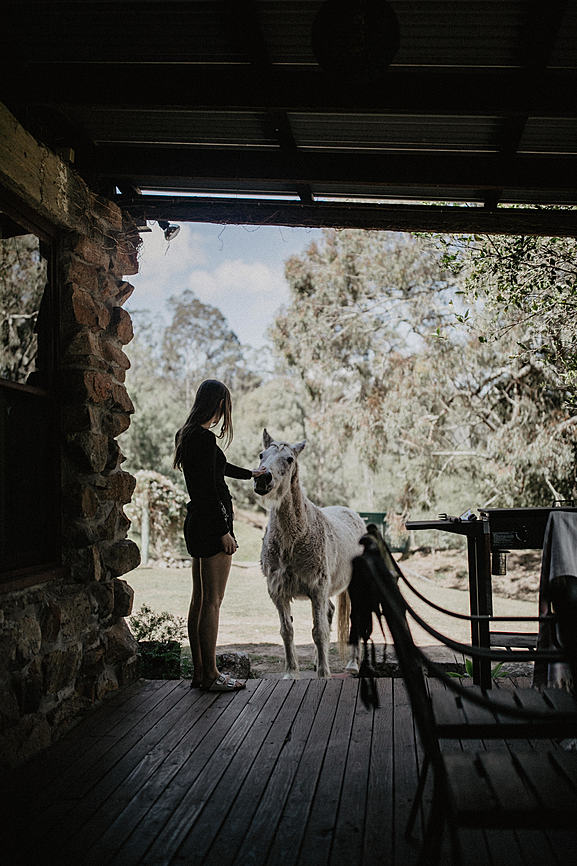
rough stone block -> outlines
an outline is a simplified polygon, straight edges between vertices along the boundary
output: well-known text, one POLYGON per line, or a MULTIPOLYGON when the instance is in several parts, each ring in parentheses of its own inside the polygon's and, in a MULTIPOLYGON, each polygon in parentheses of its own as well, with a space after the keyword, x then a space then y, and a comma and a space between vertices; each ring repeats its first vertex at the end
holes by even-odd
POLYGON ((55 602, 51 600, 46 600, 39 609, 39 621, 43 644, 50 644, 55 642, 59 635, 61 627, 61 610, 59 605, 55 602))
POLYGON ((83 589, 74 587, 72 592, 61 598, 61 633, 63 641, 68 642, 75 642, 84 637, 92 621, 92 612, 90 600, 88 593, 83 589))
POLYGON ((136 243, 128 237, 123 237, 117 249, 112 270, 116 274, 120 277, 127 275, 133 275, 137 274, 139 270, 138 259, 138 247, 140 244, 140 237, 136 243))
POLYGON ((133 570, 140 564, 140 552, 136 544, 128 539, 123 539, 105 547, 103 555, 103 560, 113 576, 118 577, 133 570))
POLYGON ((118 407, 120 410, 130 414, 135 413, 134 405, 124 385, 113 383, 112 388, 112 395, 115 407, 118 407))
POLYGON ((123 217, 122 212, 116 204, 103 196, 91 194, 90 208, 92 217, 97 225, 105 236, 110 234, 110 232, 119 233, 123 231, 123 217))
POLYGON ((99 493, 100 497, 103 501, 107 501, 112 500, 124 504, 130 502, 136 485, 136 479, 129 473, 120 469, 106 476, 105 480, 105 484, 99 493))
POLYGON ((114 609, 113 614, 115 620, 126 617, 131 615, 133 609, 134 595, 134 590, 127 582, 118 578, 113 579, 114 595, 114 609))
POLYGON ((70 519, 63 520, 62 531, 62 536, 65 543, 68 548, 77 549, 89 547, 97 542, 99 538, 99 532, 98 528, 88 521, 81 519, 70 519))
MULTIPOLYGON (((78 324, 97 329, 106 329, 110 322, 110 312, 107 307, 82 288, 74 287, 71 302, 71 313, 74 321, 78 324)), ((93 291, 98 292, 98 287, 93 291)))
POLYGON ((100 581, 102 574, 102 568, 100 558, 99 549, 95 544, 81 548, 68 548, 63 551, 63 561, 70 571, 71 577, 75 582, 85 584, 100 581))
POLYGON ((117 343, 112 339, 104 335, 102 336, 101 343, 101 351, 103 358, 111 364, 115 368, 119 368, 124 371, 130 368, 131 364, 130 360, 117 343))
POLYGON ((118 283, 118 290, 115 297, 115 301, 118 306, 122 305, 130 298, 134 291, 135 287, 130 283, 123 280, 118 283))
POLYGON ((220 671, 228 673, 237 678, 246 679, 250 677, 250 661, 249 657, 246 653, 238 652, 228 652, 226 653, 218 653, 216 657, 217 667, 220 671))
POLYGON ((98 512, 100 505, 99 499, 93 487, 89 484, 77 482, 66 486, 63 490, 63 507, 66 513, 75 517, 90 518, 94 518, 98 512))
POLYGON ((115 664, 134 657, 138 654, 138 643, 132 634, 127 624, 124 619, 121 619, 109 628, 106 637, 107 644, 106 655, 106 659, 109 664, 115 664))
POLYGON ((96 684, 95 696, 96 700, 101 700, 110 692, 118 690, 118 678, 115 671, 110 667, 106 667, 102 674, 100 676, 96 684))
POLYGON ((116 439, 110 438, 109 443, 108 457, 104 472, 107 473, 113 473, 126 459, 122 453, 119 445, 116 439))
POLYGON ((112 437, 115 438, 127 430, 130 425, 130 415, 125 412, 113 412, 109 411, 102 414, 101 420, 100 422, 102 431, 112 437))
POLYGON ((80 644, 63 650, 55 650, 45 656, 43 662, 45 691, 46 695, 56 695, 64 689, 73 687, 82 659, 80 644))
POLYGON ((4 730, 18 719, 20 715, 20 706, 15 692, 13 686, 13 679, 5 677, 0 680, 0 731, 4 730))
POLYGON ((134 335, 132 323, 129 313, 121 307, 117 306, 112 308, 110 323, 108 327, 109 333, 118 339, 120 343, 124 345, 128 343, 132 340, 134 335))
POLYGON ((108 454, 108 436, 103 433, 97 433, 89 431, 81 431, 66 436, 68 451, 71 457, 78 465, 80 469, 98 473, 102 472, 107 464, 108 454))
POLYGON ((92 265, 96 265, 103 268, 108 268, 110 260, 110 251, 109 246, 85 236, 79 236, 74 245, 74 252, 77 257, 92 265))
POLYGON ((92 612, 98 617, 99 621, 106 620, 112 616, 114 609, 114 589, 112 581, 103 581, 93 585, 90 590, 90 595, 92 612))
POLYGON ((15 767, 41 750, 49 746, 52 738, 50 725, 44 716, 38 713, 25 716, 5 731, 0 739, 0 766, 15 767))
POLYGON ((116 669, 119 682, 123 687, 137 680, 140 676, 139 665, 139 657, 135 656, 124 661, 118 664, 116 669))
POLYGON ((35 658, 22 670, 14 674, 13 681, 13 686, 18 702, 21 714, 25 715, 29 713, 34 713, 38 711, 43 695, 43 680, 42 667, 40 658, 35 658))
POLYGON ((85 371, 83 375, 87 398, 95 403, 104 403, 114 397, 114 384, 109 373, 97 371, 85 371))
POLYGON ((62 419, 62 426, 64 431, 69 433, 78 432, 93 431, 97 432, 99 429, 99 408, 88 404, 72 404, 67 406, 63 406, 61 415, 62 419))
POLYGON ((72 254, 65 266, 65 281, 73 283, 81 288, 86 292, 93 294, 97 294, 99 289, 99 267, 91 263, 86 262, 72 254))
POLYGON ((42 637, 40 626, 34 609, 27 609, 17 620, 16 661, 20 663, 26 663, 40 652, 42 637))
POLYGON ((63 348, 62 359, 65 363, 78 363, 79 359, 92 359, 97 363, 102 365, 102 352, 98 336, 95 332, 88 330, 82 330, 74 333, 63 348))

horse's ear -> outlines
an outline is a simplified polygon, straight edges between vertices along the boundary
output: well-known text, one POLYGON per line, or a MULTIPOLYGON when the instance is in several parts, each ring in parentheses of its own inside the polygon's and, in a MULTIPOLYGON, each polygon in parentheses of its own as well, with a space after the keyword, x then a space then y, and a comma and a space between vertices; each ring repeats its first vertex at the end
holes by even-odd
POLYGON ((269 447, 273 440, 266 429, 266 427, 263 431, 263 445, 266 450, 269 447))
POLYGON ((292 450, 298 455, 304 448, 306 444, 306 440, 297 443, 291 446, 292 450))

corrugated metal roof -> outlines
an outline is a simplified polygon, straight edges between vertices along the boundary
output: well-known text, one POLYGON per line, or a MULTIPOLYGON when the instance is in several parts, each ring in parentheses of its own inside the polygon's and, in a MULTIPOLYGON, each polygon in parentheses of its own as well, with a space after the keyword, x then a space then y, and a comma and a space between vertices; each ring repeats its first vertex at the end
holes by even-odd
MULTIPOLYGON (((381 200, 496 203, 577 203, 577 3, 550 0, 544 5, 528 0, 390 0, 399 24, 400 47, 386 74, 365 80, 320 69, 312 48, 312 28, 322 0, 74 0, 6 0, 0 37, 0 95, 23 123, 52 146, 74 148, 77 168, 105 189, 144 187, 219 194, 296 195, 310 204, 316 196, 381 200)), ((370 4, 374 0, 350 0, 349 5, 370 4)))

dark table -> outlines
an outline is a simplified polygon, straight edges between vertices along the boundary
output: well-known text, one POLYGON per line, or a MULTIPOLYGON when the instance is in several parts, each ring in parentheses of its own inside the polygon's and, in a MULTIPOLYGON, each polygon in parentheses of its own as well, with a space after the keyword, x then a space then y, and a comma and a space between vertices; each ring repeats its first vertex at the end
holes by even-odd
MULTIPOLYGON (((491 565, 491 556, 503 551, 525 549, 542 549, 545 530, 550 513, 558 508, 564 511, 577 512, 577 507, 563 505, 554 507, 498 509, 480 509, 478 519, 450 517, 433 520, 406 521, 406 528, 410 530, 437 530, 465 536, 467 540, 470 613, 474 616, 480 615, 493 616, 491 565)), ((493 646, 510 647, 535 647, 538 634, 531 635, 515 632, 497 632, 491 630, 489 620, 471 621, 471 643, 473 647, 489 648, 493 646)), ((491 689, 491 664, 489 659, 485 660, 473 659, 473 679, 475 684, 491 689)))

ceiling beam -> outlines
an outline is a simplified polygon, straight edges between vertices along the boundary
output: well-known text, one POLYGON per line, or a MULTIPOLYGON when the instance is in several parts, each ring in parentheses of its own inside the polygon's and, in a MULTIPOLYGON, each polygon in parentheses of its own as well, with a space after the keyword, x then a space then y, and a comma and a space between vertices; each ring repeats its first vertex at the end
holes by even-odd
POLYGON ((337 203, 263 202, 244 201, 237 199, 205 199, 177 197, 139 196, 135 199, 119 196, 117 200, 120 206, 141 221, 163 219, 176 222, 204 222, 222 224, 355 228, 401 231, 428 231, 440 233, 523 234, 529 235, 577 237, 577 211, 565 210, 539 210, 508 208, 500 208, 490 211, 481 207, 417 206, 409 205, 366 205, 337 203))
POLYGON ((533 1, 528 5, 527 18, 523 46, 523 60, 525 80, 525 98, 522 105, 517 108, 504 125, 500 150, 504 154, 514 154, 518 149, 530 114, 534 113, 533 100, 540 92, 542 81, 559 33, 562 27, 567 6, 567 0, 550 0, 546 3, 533 1))
MULTIPOLYGON (((226 9, 233 48, 245 52, 252 67, 260 77, 268 79, 274 86, 275 72, 262 31, 258 9, 255 0, 223 0, 226 9)), ((292 128, 286 110, 269 108, 266 109, 267 124, 281 151, 288 155, 293 154, 298 150, 292 128)), ((302 202, 313 202, 312 192, 308 184, 298 183, 294 189, 302 202)))
POLYGON ((163 146, 102 146, 96 149, 97 156, 95 165, 78 167, 112 179, 132 179, 139 188, 153 187, 168 188, 177 181, 193 190, 195 181, 261 181, 282 183, 286 191, 286 183, 337 184, 343 187, 348 183, 370 187, 388 185, 399 187, 440 186, 471 189, 496 188, 573 191, 577 202, 577 180, 574 157, 531 155, 524 155, 507 158, 497 154, 457 153, 385 153, 377 154, 300 152, 291 154, 267 150, 254 151, 163 146))
POLYGON ((505 116, 530 110, 535 115, 545 117, 577 117, 577 70, 548 70, 543 75, 536 93, 528 90, 525 70, 481 70, 389 69, 378 87, 361 88, 341 82, 338 87, 319 70, 273 66, 274 74, 265 75, 248 64, 229 67, 177 64, 124 64, 115 62, 103 64, 62 63, 4 64, 0 63, 0 95, 7 101, 49 105, 88 106, 147 110, 183 111, 198 110, 263 111, 268 110, 322 114, 336 112, 398 114, 427 114, 482 116, 505 116))

